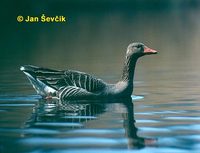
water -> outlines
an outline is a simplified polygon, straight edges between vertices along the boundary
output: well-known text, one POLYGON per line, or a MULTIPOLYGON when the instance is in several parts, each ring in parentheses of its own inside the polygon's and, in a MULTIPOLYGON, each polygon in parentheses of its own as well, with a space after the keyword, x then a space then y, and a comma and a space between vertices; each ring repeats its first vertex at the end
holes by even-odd
POLYGON ((114 152, 159 153, 182 153, 191 152, 198 153, 200 149, 200 84, 199 80, 200 76, 199 44, 200 32, 199 8, 178 8, 174 9, 133 11, 117 10, 110 11, 104 10, 99 11, 89 10, 76 11, 70 10, 60 10, 61 14, 68 16, 70 20, 65 24, 18 24, 14 21, 12 25, 7 25, 9 29, 1 43, 0 69, 0 152, 5 153, 10 152, 43 153, 41 152, 58 153, 71 152, 75 153, 84 152, 106 152, 110 153, 114 152), (133 41, 142 41, 148 46, 159 51, 159 54, 141 58, 138 62, 136 70, 134 94, 133 99, 125 99, 113 102, 109 101, 78 101, 74 102, 44 101, 36 94, 25 77, 19 70, 20 65, 30 64, 60 69, 70 68, 90 73, 108 82, 114 83, 119 79, 127 45, 133 41))

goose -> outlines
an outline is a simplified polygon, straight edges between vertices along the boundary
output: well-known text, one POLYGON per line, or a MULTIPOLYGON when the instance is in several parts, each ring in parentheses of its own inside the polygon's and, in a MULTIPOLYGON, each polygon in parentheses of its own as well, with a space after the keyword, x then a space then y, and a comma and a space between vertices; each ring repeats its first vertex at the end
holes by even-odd
POLYGON ((138 59, 145 55, 157 54, 157 51, 146 46, 142 43, 136 42, 130 44, 127 48, 126 56, 123 68, 121 79, 115 84, 110 84, 89 74, 83 72, 72 70, 56 70, 29 65, 21 66, 20 70, 26 75, 36 92, 44 98, 54 98, 62 100, 85 100, 100 99, 104 98, 111 99, 125 98, 130 97, 133 91, 133 87, 134 75, 135 67, 138 59))

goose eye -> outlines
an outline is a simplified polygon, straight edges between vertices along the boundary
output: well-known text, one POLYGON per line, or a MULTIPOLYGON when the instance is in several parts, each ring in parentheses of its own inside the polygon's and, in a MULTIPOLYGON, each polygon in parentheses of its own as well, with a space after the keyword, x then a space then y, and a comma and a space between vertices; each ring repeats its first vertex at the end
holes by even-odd
POLYGON ((133 47, 135 49, 137 49, 141 47, 138 45, 133 47))

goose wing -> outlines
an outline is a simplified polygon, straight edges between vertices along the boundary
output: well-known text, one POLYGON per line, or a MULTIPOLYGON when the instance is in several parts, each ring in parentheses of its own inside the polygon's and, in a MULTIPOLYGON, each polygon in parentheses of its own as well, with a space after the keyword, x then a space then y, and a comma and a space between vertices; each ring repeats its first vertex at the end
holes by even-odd
POLYGON ((89 92, 96 92, 102 89, 106 86, 106 83, 100 79, 98 79, 89 74, 83 72, 71 70, 59 71, 61 70, 54 70, 45 68, 41 68, 33 66, 27 65, 29 66, 25 66, 21 67, 21 70, 27 73, 32 76, 36 80, 43 83, 49 87, 50 87, 56 90, 56 91, 60 90, 59 91, 67 87, 74 87, 83 89, 89 92))

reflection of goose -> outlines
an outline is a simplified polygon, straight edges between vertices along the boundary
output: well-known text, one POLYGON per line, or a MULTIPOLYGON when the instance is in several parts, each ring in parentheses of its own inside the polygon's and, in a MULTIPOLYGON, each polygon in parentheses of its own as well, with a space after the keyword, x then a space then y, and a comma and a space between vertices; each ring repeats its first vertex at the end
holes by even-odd
POLYGON ((82 127, 82 122, 86 122, 90 120, 96 119, 96 115, 100 114, 105 111, 105 104, 98 103, 92 102, 90 100, 89 104, 87 101, 74 101, 70 103, 66 101, 62 101, 55 99, 49 99, 48 102, 44 99, 40 99, 39 103, 35 107, 30 119, 29 119, 27 123, 26 122, 27 127, 32 127, 55 126, 59 128, 60 124, 62 128, 64 128, 62 126, 65 125, 67 129, 76 128, 80 128, 81 125, 82 127))
MULTIPOLYGON (((130 99, 124 99, 121 101, 107 101, 103 100, 95 102, 96 101, 78 101, 71 103, 62 102, 62 104, 58 106, 56 101, 51 101, 51 100, 47 103, 42 100, 42 98, 40 102, 35 108, 30 119, 26 124, 28 129, 32 130, 37 129, 42 132, 53 132, 54 136, 50 138, 42 137, 46 144, 50 139, 54 141, 54 138, 56 138, 63 140, 67 140, 64 145, 68 147, 75 145, 76 147, 80 143, 81 147, 95 147, 95 143, 98 148, 100 144, 103 147, 107 145, 106 140, 111 140, 118 143, 110 144, 114 147, 119 147, 123 145, 127 146, 129 149, 138 148, 142 148, 149 145, 153 145, 156 143, 156 139, 144 138, 137 135, 138 130, 135 124, 133 106, 132 100, 130 99), (95 142, 91 144, 80 141, 80 136, 82 133, 81 140, 85 140, 87 138, 92 135, 95 142), (118 141, 119 135, 129 141, 125 143, 118 141), (71 143, 71 138, 79 139, 79 142, 77 145, 75 140, 71 143), (113 113, 111 115, 108 107, 112 107, 113 113), (125 108, 123 112, 119 112, 121 108, 125 108), (123 121, 123 128, 121 122, 121 118, 123 121), (105 141, 101 141, 103 137, 105 141), (120 126, 122 129, 118 130, 120 126), (113 109, 113 108, 117 108, 117 110, 113 109), (101 131, 107 131, 105 133, 101 131), (125 134, 123 133, 125 129, 125 134)), ((57 141, 54 143, 59 144, 57 141)), ((26 138, 29 138, 28 134, 26 138)), ((40 145, 40 142, 37 143, 40 145)))
POLYGON ((125 104, 124 102, 124 106, 125 106, 127 110, 127 114, 123 114, 124 122, 124 126, 126 133, 126 135, 128 139, 128 147, 129 149, 136 148, 142 148, 149 145, 154 145, 156 143, 156 139, 146 138, 140 137, 137 135, 138 129, 135 125, 134 112, 134 107, 131 99, 129 99, 125 104))
POLYGON ((129 97, 132 93, 133 89, 133 85, 134 71, 136 63, 139 57, 150 54, 154 54, 158 52, 147 47, 141 43, 131 43, 127 49, 126 58, 123 70, 122 78, 118 83, 114 84, 108 84, 103 81, 83 72, 69 70, 63 71, 49 69, 32 66, 22 66, 21 69, 27 76, 30 81, 37 92, 39 94, 45 97, 54 97, 62 99, 91 99, 110 98, 129 97))

